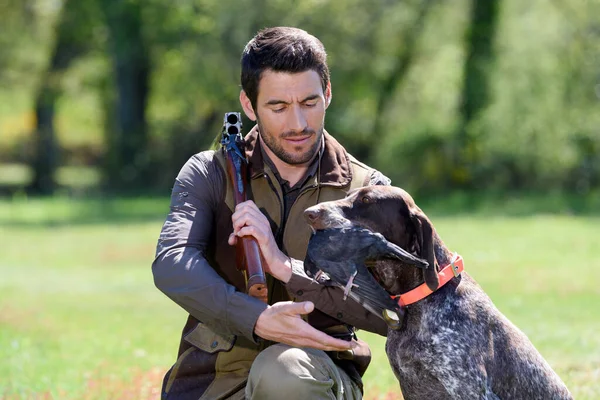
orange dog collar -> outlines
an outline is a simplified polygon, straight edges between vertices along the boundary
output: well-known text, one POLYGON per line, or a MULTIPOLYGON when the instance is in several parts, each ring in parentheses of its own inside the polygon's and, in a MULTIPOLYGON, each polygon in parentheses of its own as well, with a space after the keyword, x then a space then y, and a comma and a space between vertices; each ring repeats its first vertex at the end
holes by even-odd
MULTIPOLYGON (((438 289, 448 283, 452 278, 457 277, 463 272, 464 268, 463 257, 455 253, 450 264, 441 269, 438 273, 439 281, 438 289)), ((426 285, 428 284, 424 283, 423 284, 415 288, 404 294, 391 296, 395 300, 397 299, 398 304, 402 307, 414 303, 423 299, 434 292, 426 285)))

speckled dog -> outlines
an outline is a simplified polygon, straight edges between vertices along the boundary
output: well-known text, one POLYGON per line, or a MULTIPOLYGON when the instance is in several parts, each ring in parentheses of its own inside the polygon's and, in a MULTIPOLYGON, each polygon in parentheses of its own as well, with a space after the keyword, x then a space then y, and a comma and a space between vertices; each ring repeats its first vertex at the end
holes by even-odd
POLYGON ((392 295, 402 294, 398 299, 403 320, 388 331, 386 352, 393 370, 400 383, 405 400, 478 399, 572 399, 569 390, 524 334, 499 311, 477 283, 466 273, 462 271, 462 260, 445 246, 427 217, 404 190, 394 187, 374 186, 359 189, 350 193, 345 199, 320 204, 306 210, 305 217, 315 231, 331 228, 359 227, 380 233, 389 241, 425 260, 435 268, 419 269, 397 260, 380 260, 370 270, 384 289, 392 295))

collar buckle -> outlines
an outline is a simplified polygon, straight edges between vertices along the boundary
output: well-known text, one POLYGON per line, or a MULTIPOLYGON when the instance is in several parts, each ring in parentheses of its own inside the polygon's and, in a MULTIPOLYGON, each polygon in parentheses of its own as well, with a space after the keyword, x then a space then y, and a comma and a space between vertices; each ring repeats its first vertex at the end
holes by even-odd
POLYGON ((458 258, 458 254, 454 252, 454 256, 450 264, 452 273, 453 273, 454 277, 458 277, 460 274, 459 270, 459 266, 455 264, 455 262, 458 258))

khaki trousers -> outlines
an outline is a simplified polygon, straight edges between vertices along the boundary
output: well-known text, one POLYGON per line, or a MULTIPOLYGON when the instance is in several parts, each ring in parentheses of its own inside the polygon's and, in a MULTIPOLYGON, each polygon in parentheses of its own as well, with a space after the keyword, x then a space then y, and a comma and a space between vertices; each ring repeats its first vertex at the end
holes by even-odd
POLYGON ((362 394, 359 388, 342 369, 336 366, 327 354, 320 350, 305 348, 297 348, 282 344, 275 344, 262 351, 257 357, 251 367, 245 391, 245 399, 260 400, 297 400, 315 399, 358 400, 362 399, 362 394))

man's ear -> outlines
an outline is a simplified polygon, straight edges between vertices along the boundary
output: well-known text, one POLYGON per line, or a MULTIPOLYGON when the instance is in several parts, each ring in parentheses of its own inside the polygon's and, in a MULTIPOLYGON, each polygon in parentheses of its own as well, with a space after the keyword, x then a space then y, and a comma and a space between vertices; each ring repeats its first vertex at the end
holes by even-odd
POLYGON ((252 104, 249 98, 246 94, 244 90, 242 90, 239 97, 240 103, 244 112, 249 119, 253 121, 257 121, 257 117, 254 110, 252 106, 252 104))
POLYGON ((325 109, 327 109, 327 108, 331 102, 332 96, 331 82, 329 81, 327 85, 327 87, 324 94, 325 100, 325 109))

